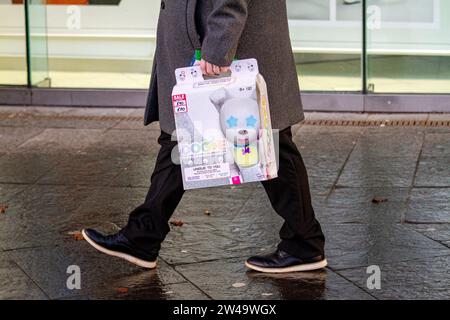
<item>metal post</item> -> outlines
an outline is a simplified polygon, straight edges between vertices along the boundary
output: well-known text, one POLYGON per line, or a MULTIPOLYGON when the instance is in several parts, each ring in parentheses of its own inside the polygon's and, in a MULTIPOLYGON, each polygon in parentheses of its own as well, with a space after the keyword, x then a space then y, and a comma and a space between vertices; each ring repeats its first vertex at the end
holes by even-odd
POLYGON ((367 75, 368 77, 367 70, 367 58, 368 60, 367 51, 367 9, 366 11, 367 5, 367 0, 362 0, 362 54, 361 65, 362 87, 362 91, 363 95, 368 93, 367 82, 367 75))
POLYGON ((25 18, 25 29, 26 51, 26 58, 27 80, 27 88, 31 88, 32 84, 31 73, 31 52, 30 48, 31 44, 30 35, 29 11, 29 0, 25 0, 24 2, 25 18))

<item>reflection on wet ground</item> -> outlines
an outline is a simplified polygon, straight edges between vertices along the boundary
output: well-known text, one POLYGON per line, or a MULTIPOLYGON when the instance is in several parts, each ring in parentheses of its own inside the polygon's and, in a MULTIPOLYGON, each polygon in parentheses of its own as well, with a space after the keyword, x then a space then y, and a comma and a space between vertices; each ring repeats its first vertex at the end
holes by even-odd
MULTIPOLYGON (((259 184, 188 191, 173 218, 185 222, 181 227, 174 226, 163 247, 157 270, 147 271, 97 253, 76 235, 82 227, 93 227, 112 233, 126 222, 128 214, 145 196, 157 151, 158 126, 143 127, 141 121, 129 120, 141 116, 142 109, 94 109, 2 108, 0 122, 0 299, 53 299, 389 299, 448 298, 450 294, 450 133, 450 127, 388 127, 296 126, 294 138, 302 153, 309 172, 315 209, 326 235, 329 266, 326 270, 301 274, 271 275, 250 272, 242 262, 250 255, 271 250, 276 246, 281 220, 272 210, 263 190, 259 184), (81 271, 81 289, 67 289, 67 268, 72 265, 79 266, 81 271), (369 290, 367 268, 377 264, 381 271, 381 290, 369 290)), ((368 117, 363 115, 346 115, 352 117, 368 117)))

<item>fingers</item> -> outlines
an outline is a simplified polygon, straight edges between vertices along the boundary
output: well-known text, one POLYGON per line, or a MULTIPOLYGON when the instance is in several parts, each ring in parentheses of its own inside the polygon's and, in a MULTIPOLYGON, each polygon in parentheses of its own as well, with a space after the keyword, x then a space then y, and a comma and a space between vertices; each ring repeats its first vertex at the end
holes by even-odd
POLYGON ((211 63, 207 62, 206 63, 206 74, 210 76, 211 76, 215 75, 213 69, 213 65, 211 63))
POLYGON ((215 65, 213 65, 212 69, 214 74, 217 75, 219 75, 221 72, 221 67, 219 67, 215 65))
POLYGON ((220 67, 216 65, 214 65, 204 60, 201 60, 198 65, 200 65, 201 70, 203 74, 204 75, 211 76, 220 75, 221 73, 225 73, 229 71, 231 69, 228 67, 220 67))
POLYGON ((207 74, 206 69, 206 61, 202 60, 200 62, 200 67, 203 75, 206 75, 207 74))

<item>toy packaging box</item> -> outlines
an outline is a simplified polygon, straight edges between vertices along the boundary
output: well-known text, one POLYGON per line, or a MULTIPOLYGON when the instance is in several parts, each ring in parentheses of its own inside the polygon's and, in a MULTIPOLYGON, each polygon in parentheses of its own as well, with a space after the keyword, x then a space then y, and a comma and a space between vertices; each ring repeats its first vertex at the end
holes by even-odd
POLYGON ((257 61, 252 59, 234 61, 230 67, 231 71, 230 75, 205 79, 199 66, 176 69, 176 75, 177 83, 173 90, 172 96, 173 108, 175 118, 179 155, 183 179, 184 190, 225 185, 233 185, 251 182, 269 180, 277 177, 277 166, 275 149, 270 117, 269 103, 266 84, 258 69, 257 61))

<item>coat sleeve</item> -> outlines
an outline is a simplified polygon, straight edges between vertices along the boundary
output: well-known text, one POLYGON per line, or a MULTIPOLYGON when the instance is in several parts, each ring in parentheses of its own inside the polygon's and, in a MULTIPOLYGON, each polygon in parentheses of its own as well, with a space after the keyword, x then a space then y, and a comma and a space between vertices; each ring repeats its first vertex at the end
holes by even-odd
POLYGON ((202 47, 202 58, 206 61, 219 66, 229 66, 231 63, 237 51, 238 43, 247 20, 248 14, 248 7, 251 0, 212 0, 213 8, 207 20, 206 32, 202 47))

